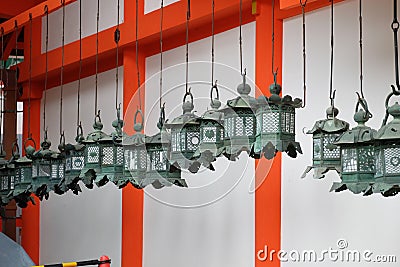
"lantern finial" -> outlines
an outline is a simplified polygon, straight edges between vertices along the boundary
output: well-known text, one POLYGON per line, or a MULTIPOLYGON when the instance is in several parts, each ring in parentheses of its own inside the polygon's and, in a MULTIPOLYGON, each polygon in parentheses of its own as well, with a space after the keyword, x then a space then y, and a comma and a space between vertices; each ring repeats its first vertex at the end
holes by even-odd
POLYGON ((237 92, 241 95, 248 95, 251 91, 251 87, 246 82, 246 70, 245 68, 243 75, 242 73, 243 83, 239 84, 237 88, 237 92))

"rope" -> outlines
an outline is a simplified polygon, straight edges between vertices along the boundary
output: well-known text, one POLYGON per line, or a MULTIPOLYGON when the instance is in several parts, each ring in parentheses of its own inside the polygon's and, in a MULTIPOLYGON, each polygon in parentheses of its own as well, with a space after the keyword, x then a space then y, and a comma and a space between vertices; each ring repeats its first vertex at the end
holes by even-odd
POLYGON ((211 81, 211 86, 213 85, 214 81, 215 63, 215 27, 215 2, 216 1, 212 0, 212 48, 211 52, 212 56, 212 64, 211 81))
POLYGON ((331 51, 330 70, 330 90, 329 95, 331 102, 332 106, 333 104, 334 99, 333 92, 333 73, 334 55, 334 2, 335 1, 331 0, 331 51))
POLYGON ((116 44, 116 78, 115 76, 116 82, 115 103, 115 106, 118 111, 118 96, 119 78, 119 49, 120 31, 120 22, 119 24, 120 16, 120 0, 118 0, 117 3, 117 25, 115 33, 114 40, 116 44))

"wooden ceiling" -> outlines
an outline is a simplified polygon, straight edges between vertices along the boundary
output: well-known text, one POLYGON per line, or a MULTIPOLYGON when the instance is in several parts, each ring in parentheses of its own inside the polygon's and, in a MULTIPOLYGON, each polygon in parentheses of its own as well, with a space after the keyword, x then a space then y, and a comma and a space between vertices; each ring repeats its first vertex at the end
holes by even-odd
POLYGON ((5 21, 29 9, 45 1, 46 0, 0 0, 0 23, 5 21))

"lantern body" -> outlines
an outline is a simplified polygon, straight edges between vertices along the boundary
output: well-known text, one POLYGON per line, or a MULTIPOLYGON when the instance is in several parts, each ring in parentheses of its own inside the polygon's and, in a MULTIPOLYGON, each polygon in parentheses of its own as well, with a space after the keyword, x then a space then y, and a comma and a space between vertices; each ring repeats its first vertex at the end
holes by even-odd
POLYGON ((150 184, 157 189, 167 186, 176 185, 182 187, 188 187, 184 179, 181 179, 181 171, 173 166, 172 167, 169 160, 171 149, 171 136, 162 128, 160 132, 153 136, 146 137, 146 148, 148 156, 148 166, 146 175, 146 179, 142 182, 142 188, 150 184))
POLYGON ((327 119, 323 120, 317 121, 314 126, 307 134, 313 134, 313 165, 308 167, 301 177, 305 177, 311 169, 314 169, 314 178, 319 179, 324 178, 324 174, 330 170, 334 170, 340 173, 341 165, 341 159, 340 148, 336 145, 334 143, 336 139, 349 129, 349 124, 346 122, 336 118, 338 111, 336 108, 331 107, 327 109, 327 119))
POLYGON ((33 164, 32 160, 25 156, 23 157, 18 159, 14 161, 15 169, 15 188, 13 194, 14 197, 19 195, 28 193, 30 196, 30 194, 32 190, 31 186, 32 182, 32 176, 33 164))
POLYGON ((146 172, 147 168, 148 160, 145 141, 145 135, 139 132, 138 132, 131 136, 126 137, 123 141, 124 155, 125 162, 124 163, 124 175, 130 182, 134 187, 138 188, 142 188, 141 185, 146 176, 146 172))
POLYGON ((217 99, 211 100, 212 109, 205 112, 200 119, 200 143, 198 149, 194 155, 202 165, 214 171, 214 167, 210 164, 217 159, 216 158, 223 154, 225 150, 224 143, 224 113, 218 110, 220 103, 217 99))
POLYGON ((173 119, 171 123, 166 123, 165 127, 171 131, 171 153, 170 160, 172 165, 179 169, 188 169, 191 173, 196 173, 200 167, 200 163, 196 161, 195 153, 199 146, 200 142, 200 126, 199 117, 193 114, 192 111, 194 107, 193 104, 193 97, 191 102, 183 102, 183 114, 177 118, 173 119))
POLYGON ((66 192, 59 187, 59 186, 64 179, 65 177, 65 169, 66 167, 64 154, 62 153, 52 152, 54 153, 50 156, 51 168, 51 175, 49 180, 50 184, 50 189, 54 191, 55 193, 60 195, 66 192))
POLYGON ((101 150, 102 152, 101 144, 98 143, 99 140, 108 136, 102 131, 103 125, 100 120, 96 120, 93 126, 94 131, 88 135, 86 139, 81 142, 84 146, 84 166, 81 171, 80 178, 83 182, 87 188, 92 189, 93 187, 93 182, 97 176, 101 177, 101 167, 102 157, 101 150))
MULTIPOLYGON (((270 98, 262 96, 258 99, 258 106, 256 114, 257 122, 257 127, 255 147, 254 149, 256 157, 258 158, 262 155, 268 159, 272 159, 276 155, 276 151, 286 152, 289 156, 294 158, 297 157, 297 152, 302 154, 302 151, 299 143, 295 141, 295 108, 299 108, 302 103, 300 99, 295 99, 293 102, 291 96, 285 96, 282 100, 278 94, 272 94, 270 98)), ((281 86, 277 84, 274 84, 270 87, 277 86, 281 86)), ((280 89, 276 92, 280 93, 280 89)))
POLYGON ((400 191, 400 138, 399 134, 400 128, 400 106, 398 103, 386 109, 388 113, 395 118, 392 121, 382 127, 376 135, 375 152, 375 163, 376 171, 375 176, 376 182, 374 186, 374 192, 379 192, 386 196, 392 196, 396 194, 400 191))
POLYGON ((347 189, 356 194, 362 193, 367 194, 374 182, 375 169, 374 158, 374 136, 377 132, 364 124, 368 119, 363 120, 361 119, 366 117, 364 111, 363 111, 355 115, 355 117, 360 114, 358 123, 360 124, 356 127, 343 133, 334 144, 339 146, 341 155, 341 183, 334 183, 331 189, 331 191, 339 192, 347 189))
POLYGON ((32 189, 36 196, 38 196, 41 200, 45 197, 47 197, 50 190, 50 179, 52 172, 52 166, 50 156, 51 152, 49 149, 50 146, 43 147, 42 145, 42 149, 38 150, 33 156, 32 177, 32 189))
POLYGON ((243 151, 252 154, 254 150, 253 147, 255 141, 256 131, 256 121, 255 112, 257 108, 257 100, 249 95, 251 88, 246 82, 245 74, 243 74, 243 83, 239 84, 237 88, 239 95, 237 98, 228 101, 226 107, 222 109, 224 116, 224 143, 225 149, 224 154, 228 159, 233 160, 243 151))
POLYGON ((65 177, 64 182, 60 185, 61 189, 65 192, 70 188, 75 195, 82 191, 78 183, 80 179, 79 177, 82 170, 84 166, 84 162, 85 146, 79 143, 74 145, 70 144, 66 144, 65 157, 65 177))

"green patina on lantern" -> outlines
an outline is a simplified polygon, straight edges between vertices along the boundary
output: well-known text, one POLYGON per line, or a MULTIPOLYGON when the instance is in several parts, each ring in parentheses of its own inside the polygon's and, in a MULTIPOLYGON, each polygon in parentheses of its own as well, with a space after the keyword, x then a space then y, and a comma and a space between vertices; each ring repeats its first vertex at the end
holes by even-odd
POLYGON ((90 133, 82 143, 85 147, 84 148, 84 166, 80 174, 80 178, 87 188, 92 189, 93 187, 93 182, 96 178, 97 174, 101 178, 101 161, 102 163, 101 145, 97 142, 101 139, 106 137, 107 135, 102 131, 103 127, 100 116, 100 110, 95 118, 95 121, 93 125, 94 131, 90 133))
POLYGON ((212 170, 215 170, 211 163, 215 161, 225 150, 224 143, 224 114, 220 109, 221 103, 219 100, 219 92, 216 83, 212 86, 210 95, 211 101, 211 109, 205 112, 200 119, 200 144, 194 156, 195 156, 202 165, 212 170), (213 91, 217 92, 216 93, 216 98, 213 98, 213 91))
POLYGON ((6 206, 12 198, 10 194, 14 188, 15 174, 15 169, 13 164, 11 164, 5 159, 6 155, 3 149, 2 144, 0 144, 1 148, 0 155, 0 203, 2 206, 6 206))
POLYGON ((242 74, 243 78, 243 82, 237 86, 237 91, 240 95, 236 98, 228 101, 226 107, 222 110, 224 114, 224 143, 225 149, 224 154, 228 159, 233 160, 243 151, 245 151, 249 154, 253 155, 253 146, 255 141, 256 131, 256 123, 255 112, 257 108, 257 100, 249 95, 251 88, 246 82, 246 71, 242 74))
POLYGON ((124 176, 126 180, 122 180, 118 186, 122 187, 129 182, 136 188, 142 188, 141 183, 145 179, 148 161, 148 159, 145 140, 146 138, 144 134, 142 134, 144 119, 142 111, 140 109, 136 111, 134 118, 134 130, 137 132, 131 136, 124 138, 122 142, 124 150, 124 176), (139 114, 141 117, 141 122, 138 122, 138 118, 139 114))
POLYGON ((193 94, 189 91, 185 93, 182 107, 183 111, 182 115, 172 120, 171 124, 166 122, 165 127, 171 131, 171 155, 170 160, 172 165, 179 169, 186 169, 193 173, 197 173, 201 164, 196 160, 195 153, 199 146, 200 142, 200 122, 199 117, 192 112, 194 108, 193 101, 193 94), (186 101, 186 97, 191 96, 191 102, 186 101))
POLYGON ((302 100, 297 98, 293 100, 291 96, 287 95, 282 98, 278 95, 281 93, 281 85, 277 84, 276 79, 277 73, 274 73, 274 83, 270 85, 271 97, 262 96, 258 98, 258 107, 256 112, 257 124, 256 139, 254 149, 255 157, 259 159, 262 155, 269 160, 275 157, 277 151, 286 152, 290 157, 295 158, 297 157, 297 152, 303 154, 299 143, 295 141, 295 109, 302 107, 302 100))
POLYGON ((76 144, 66 144, 64 154, 65 152, 65 175, 63 180, 60 185, 61 190, 65 191, 71 190, 76 196, 82 191, 79 185, 80 177, 81 172, 84 167, 85 153, 85 147, 82 143, 84 140, 82 125, 80 123, 77 129, 77 135, 75 139, 76 144))
POLYGON ((385 119, 375 138, 376 141, 375 146, 375 162, 376 172, 375 176, 376 182, 372 190, 376 193, 380 192, 385 196, 392 196, 397 194, 400 190, 400 116, 400 105, 396 102, 392 107, 388 107, 389 98, 394 94, 391 92, 386 101, 387 114, 385 119), (393 117, 392 121, 386 124, 389 114, 393 117))
POLYGON ((65 138, 64 133, 62 133, 60 139, 60 143, 58 146, 58 148, 60 152, 55 152, 55 150, 51 156, 51 168, 50 185, 50 189, 56 193, 56 194, 61 195, 65 193, 65 192, 60 185, 65 178, 66 161, 65 156, 65 138))
POLYGON ((313 165, 308 167, 303 174, 302 177, 303 179, 310 170, 314 169, 314 178, 321 179, 319 178, 324 178, 324 174, 330 170, 334 170, 340 173, 341 165, 341 161, 340 150, 338 146, 334 145, 336 139, 349 129, 349 124, 346 122, 337 118, 339 110, 335 108, 332 100, 332 104, 326 111, 327 119, 317 121, 314 126, 307 134, 313 134, 313 165))
POLYGON ((372 193, 371 187, 374 182, 375 169, 374 158, 374 136, 377 132, 375 130, 365 125, 365 124, 372 116, 368 109, 365 99, 359 98, 354 119, 358 124, 357 126, 345 132, 336 140, 335 145, 339 146, 341 155, 341 182, 333 184, 331 191, 339 192, 347 189, 356 194, 364 192, 364 195, 368 195, 372 193), (363 109, 359 109, 360 104, 362 105, 363 109))
MULTIPOLYGON (((27 207, 29 200, 34 204, 34 200, 31 196, 32 190, 32 179, 33 161, 31 160, 35 152, 35 148, 31 146, 25 147, 25 152, 26 156, 22 157, 13 157, 11 161, 15 168, 15 186, 12 195, 16 202, 19 207, 23 208, 27 207)), ((34 143, 33 139, 31 139, 34 143)))
POLYGON ((146 177, 141 186, 144 187, 150 184, 152 184, 154 188, 159 189, 165 186, 169 186, 174 185, 181 187, 187 187, 186 181, 181 178, 181 171, 174 166, 171 165, 169 160, 171 151, 171 136, 166 130, 163 126, 165 122, 165 106, 161 107, 159 122, 156 124, 160 132, 152 136, 146 136, 146 146, 148 157, 148 168, 146 173, 146 177))

